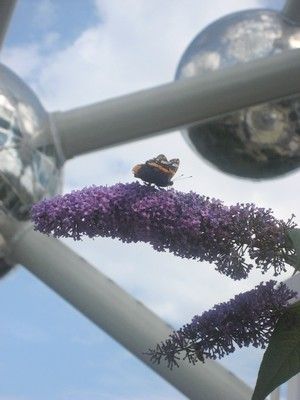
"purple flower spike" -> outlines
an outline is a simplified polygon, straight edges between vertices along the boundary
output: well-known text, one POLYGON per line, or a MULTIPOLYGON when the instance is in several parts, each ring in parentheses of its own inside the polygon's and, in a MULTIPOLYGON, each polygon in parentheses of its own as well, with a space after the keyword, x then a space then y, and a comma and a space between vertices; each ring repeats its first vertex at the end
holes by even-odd
POLYGON ((276 323, 287 307, 289 300, 297 296, 296 292, 291 291, 285 284, 281 283, 275 288, 276 282, 272 280, 263 284, 263 282, 254 289, 236 296, 228 302, 216 305, 210 310, 205 312, 200 316, 195 316, 191 323, 172 333, 166 341, 158 344, 154 350, 150 350, 146 353, 150 356, 153 363, 160 363, 163 358, 167 363, 168 367, 172 369, 174 365, 179 366, 178 362, 183 353, 183 358, 194 364, 200 359, 203 363, 206 358, 214 359, 223 357, 235 351, 235 347, 247 347, 251 344, 255 347, 265 348, 268 343, 276 323))
POLYGON ((126 184, 117 184, 110 187, 102 186, 98 187, 94 186, 42 201, 32 207, 32 217, 36 230, 59 237, 71 237, 77 241, 84 235, 91 237, 99 236, 117 238, 125 242, 136 242, 141 241, 149 243, 158 251, 169 251, 180 257, 215 263, 217 271, 237 280, 246 278, 253 265, 249 261, 253 260, 257 267, 262 269, 263 273, 273 266, 275 276, 279 274, 295 253, 291 243, 286 234, 287 230, 295 226, 291 219, 286 223, 273 217, 272 211, 256 207, 252 204, 240 204, 228 207, 218 200, 199 195, 193 192, 183 193, 172 189, 164 190, 134 182, 126 184))

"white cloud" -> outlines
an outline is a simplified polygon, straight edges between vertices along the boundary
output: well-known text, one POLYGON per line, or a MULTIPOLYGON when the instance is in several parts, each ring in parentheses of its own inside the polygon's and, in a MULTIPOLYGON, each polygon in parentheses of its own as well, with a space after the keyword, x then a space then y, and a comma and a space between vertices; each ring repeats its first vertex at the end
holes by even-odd
MULTIPOLYGON (((31 83, 49 109, 63 109, 95 101, 141 89, 169 81, 173 79, 176 67, 183 52, 194 36, 209 23, 221 16, 240 9, 259 6, 260 0, 249 0, 242 3, 235 0, 230 0, 225 3, 220 0, 215 0, 213 7, 203 7, 203 3, 192 0, 179 1, 167 0, 162 4, 157 1, 152 2, 131 0, 126 0, 126 7, 120 7, 120 0, 110 1, 95 1, 102 19, 98 24, 86 30, 70 45, 58 51, 50 52, 48 56, 43 53, 43 64, 39 61, 44 48, 43 37, 36 43, 40 51, 30 57, 33 67, 26 70, 20 69, 21 59, 4 56, 3 60, 26 79, 30 79, 31 83), (39 72, 29 76, 27 71, 31 71, 39 63, 39 72)), ((25 45, 24 52, 29 47, 25 45)))
POLYGON ((19 75, 28 79, 32 76, 38 71, 39 72, 41 67, 43 63, 42 55, 40 53, 40 47, 38 43, 21 46, 16 46, 8 48, 4 48, 3 52, 1 56, 3 61, 6 65, 11 66, 14 71, 19 75))

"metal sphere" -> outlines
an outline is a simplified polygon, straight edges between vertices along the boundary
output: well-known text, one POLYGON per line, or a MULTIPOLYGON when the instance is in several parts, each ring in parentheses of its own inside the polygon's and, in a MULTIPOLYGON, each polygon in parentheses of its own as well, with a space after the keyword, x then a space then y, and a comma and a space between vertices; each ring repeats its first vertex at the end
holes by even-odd
POLYGON ((29 211, 33 203, 44 197, 53 195, 59 191, 61 186, 61 172, 62 158, 59 154, 58 148, 49 116, 33 92, 17 76, 4 66, 0 64, 0 208, 5 215, 9 215, 19 220, 26 220, 29 216, 29 211))
MULTIPOLYGON (((227 173, 252 179, 271 178, 287 173, 299 167, 300 163, 300 97, 292 98, 250 107, 205 124, 191 128, 184 132, 185 137, 195 150, 219 169, 227 173)), ((181 79, 207 73, 226 67, 264 57, 268 57, 290 49, 300 48, 300 26, 294 25, 277 12, 270 10, 247 10, 224 17, 210 25, 195 38, 184 53, 179 64, 176 74, 176 79, 181 79)))

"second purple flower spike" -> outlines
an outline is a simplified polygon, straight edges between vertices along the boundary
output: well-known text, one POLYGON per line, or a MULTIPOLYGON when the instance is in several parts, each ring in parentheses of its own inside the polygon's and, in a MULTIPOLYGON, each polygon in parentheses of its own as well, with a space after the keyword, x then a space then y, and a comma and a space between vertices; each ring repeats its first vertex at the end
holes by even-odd
POLYGON ((125 242, 148 242, 157 251, 169 251, 180 257, 214 263, 218 271, 236 280, 246 278, 253 265, 261 269, 263 273, 273 267, 275 276, 282 272, 296 253, 286 231, 296 226, 291 219, 286 222, 275 219, 270 209, 259 208, 252 204, 238 204, 228 207, 218 200, 199 195, 193 192, 183 193, 172 189, 164 190, 134 182, 126 184, 117 184, 111 187, 103 186, 98 187, 94 186, 42 201, 32 207, 32 218, 36 230, 59 237, 71 237, 77 241, 84 235, 91 237, 99 236, 117 238, 125 242))
MULTIPOLYGON (((194 365, 198 360, 205 362, 206 358, 214 359, 221 358, 235 351, 236 347, 247 347, 251 344, 255 347, 265 348, 269 342, 271 336, 277 322, 288 306, 290 300, 297 297, 297 293, 292 291, 283 282, 276 286, 276 281, 271 280, 265 283, 261 283, 252 290, 239 294, 228 302, 215 305, 211 310, 205 312, 200 316, 195 316, 190 323, 175 331, 163 342, 157 345, 155 349, 149 349, 148 353, 153 363, 159 363, 164 359, 167 363, 168 367, 172 369, 175 364, 178 368, 180 357, 186 358, 194 365)), ((292 324, 293 320, 288 322, 292 324)))

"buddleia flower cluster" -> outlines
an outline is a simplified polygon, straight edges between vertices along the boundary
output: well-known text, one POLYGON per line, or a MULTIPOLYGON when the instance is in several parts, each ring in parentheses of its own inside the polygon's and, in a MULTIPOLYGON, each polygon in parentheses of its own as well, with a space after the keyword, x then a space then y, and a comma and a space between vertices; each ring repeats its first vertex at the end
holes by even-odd
POLYGON ((236 296, 229 301, 216 305, 210 310, 193 317, 192 321, 170 335, 166 340, 147 352, 153 363, 159 364, 162 360, 166 362, 168 367, 172 369, 174 365, 178 367, 180 358, 186 359, 194 365, 198 360, 204 362, 206 358, 217 359, 234 352, 235 347, 251 346, 265 348, 268 343, 278 319, 282 316, 291 299, 298 295, 281 282, 277 287, 275 280, 259 284, 256 288, 236 296))
POLYGON ((168 251, 180 257, 214 263, 217 271, 236 280, 246 278, 254 265, 264 273, 272 267, 276 276, 286 269, 286 264, 293 264, 295 252, 287 234, 288 230, 294 227, 293 217, 286 222, 275 218, 271 210, 257 207, 251 203, 226 206, 219 200, 200 195, 193 192, 185 193, 172 189, 166 190, 133 182, 125 184, 120 183, 112 186, 94 186, 42 201, 32 207, 32 218, 36 230, 59 237, 70 237, 78 241, 84 235, 116 238, 124 242, 147 242, 157 251, 168 251))

